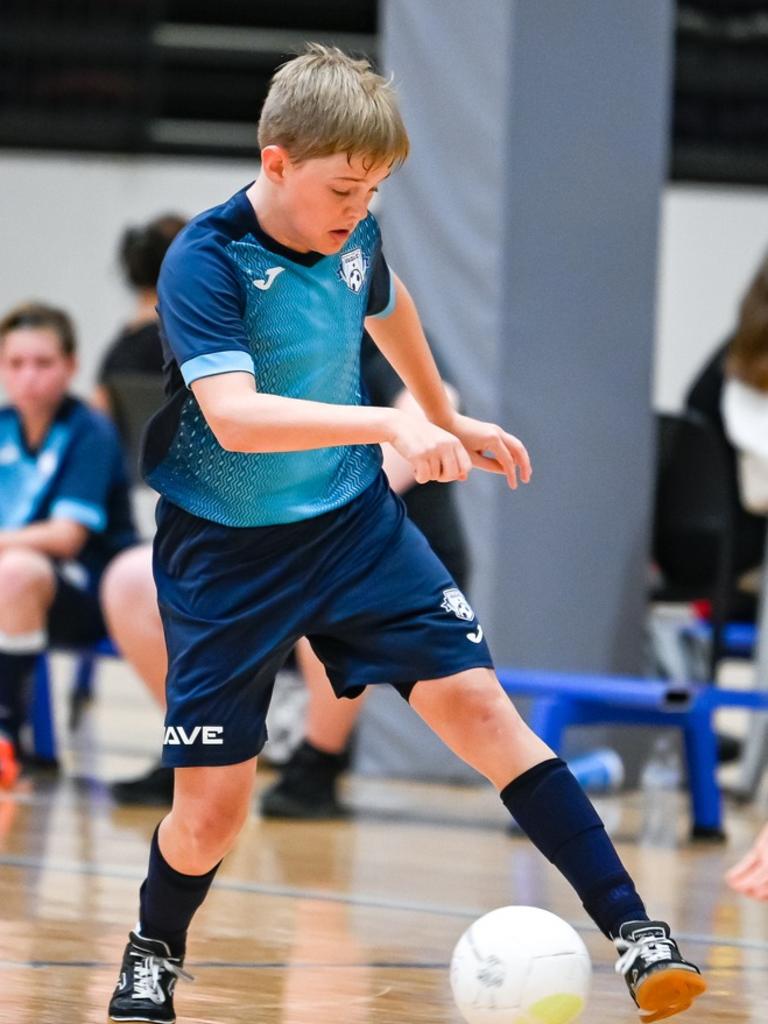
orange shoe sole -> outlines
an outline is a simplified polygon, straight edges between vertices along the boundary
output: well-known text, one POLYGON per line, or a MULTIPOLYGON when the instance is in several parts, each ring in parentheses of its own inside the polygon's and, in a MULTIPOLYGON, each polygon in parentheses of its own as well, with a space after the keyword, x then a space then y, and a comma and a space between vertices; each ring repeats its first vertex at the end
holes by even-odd
POLYGON ((12 742, 4 736, 0 738, 0 789, 8 790, 14 787, 20 773, 20 765, 16 758, 15 751, 12 742))
POLYGON ((648 1024, 668 1018, 689 1009, 695 1000, 707 990, 707 984, 701 976, 685 970, 672 968, 665 970, 661 970, 651 975, 636 992, 636 996, 643 1024, 648 1024))

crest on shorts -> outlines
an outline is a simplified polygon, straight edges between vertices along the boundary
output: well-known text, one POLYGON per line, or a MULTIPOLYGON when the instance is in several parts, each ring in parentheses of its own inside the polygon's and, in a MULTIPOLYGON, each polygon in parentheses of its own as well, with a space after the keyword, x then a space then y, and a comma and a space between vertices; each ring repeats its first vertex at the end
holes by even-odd
POLYGON ((340 266, 337 272, 339 277, 351 291, 357 294, 362 290, 368 269, 368 259, 360 247, 354 249, 341 254, 340 259, 340 266))
POLYGON ((457 588, 451 588, 443 591, 444 599, 440 606, 447 612, 452 613, 458 618, 465 621, 472 621, 475 617, 474 612, 461 591, 457 588))

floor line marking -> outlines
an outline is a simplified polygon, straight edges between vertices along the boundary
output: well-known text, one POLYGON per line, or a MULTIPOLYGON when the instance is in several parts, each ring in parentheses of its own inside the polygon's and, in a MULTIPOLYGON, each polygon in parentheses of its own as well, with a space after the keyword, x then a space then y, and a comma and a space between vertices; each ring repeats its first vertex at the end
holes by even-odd
MULTIPOLYGON (((282 886, 219 878, 216 882, 216 890, 222 891, 333 903, 397 912, 421 913, 426 915, 473 920, 490 911, 491 907, 459 907, 390 899, 363 894, 356 894, 282 886)), ((0 866, 21 869, 33 869, 73 875, 140 881, 145 877, 145 871, 111 865, 102 867, 91 863, 64 862, 18 855, 1 855, 0 866)), ((768 941, 751 940, 676 931, 675 936, 680 941, 731 948, 768 952, 768 941)), ((586 933, 598 932, 597 926, 580 923, 571 925, 578 931, 586 933)))

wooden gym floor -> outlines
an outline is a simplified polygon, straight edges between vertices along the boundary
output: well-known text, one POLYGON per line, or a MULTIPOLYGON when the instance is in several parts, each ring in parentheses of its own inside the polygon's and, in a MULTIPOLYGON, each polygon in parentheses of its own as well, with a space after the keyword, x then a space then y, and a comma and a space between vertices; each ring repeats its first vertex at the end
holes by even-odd
MULTIPOLYGON (((187 965, 197 982, 178 984, 176 1002, 180 1023, 194 1024, 460 1024, 449 993, 447 970, 453 944, 474 917, 504 903, 534 904, 553 910, 574 924, 583 935, 595 963, 594 986, 583 1024, 628 1024, 638 1019, 621 980, 613 975, 612 949, 594 929, 565 883, 526 841, 505 831, 505 814, 491 790, 352 779, 345 794, 360 813, 348 822, 304 824, 262 822, 254 814, 193 926, 187 965)), ((0 1022, 12 1024, 102 1023, 128 929, 135 922, 138 885, 143 877, 149 838, 161 813, 150 808, 116 808, 103 782, 143 770, 159 738, 159 719, 120 664, 103 670, 98 698, 73 747, 65 751, 64 777, 31 779, 12 797, 0 798, 0 1022)), ((768 1017, 768 908, 734 896, 721 883, 722 872, 748 844, 764 815, 757 809, 728 808, 728 845, 686 845, 686 803, 670 793, 650 808, 639 794, 596 801, 653 914, 672 921, 685 951, 706 970, 711 992, 680 1020, 700 1024, 763 1023, 768 1017)))

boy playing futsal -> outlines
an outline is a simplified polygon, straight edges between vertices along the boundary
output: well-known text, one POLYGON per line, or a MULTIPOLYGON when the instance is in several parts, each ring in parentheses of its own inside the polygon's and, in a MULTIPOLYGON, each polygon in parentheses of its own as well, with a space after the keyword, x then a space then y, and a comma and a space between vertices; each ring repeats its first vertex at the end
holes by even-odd
POLYGON ((412 464, 418 482, 463 480, 473 466, 503 475, 511 487, 531 476, 524 445, 499 427, 457 414, 448 401, 408 292, 386 265, 376 222, 367 207, 379 184, 406 158, 409 144, 392 89, 367 63, 315 44, 276 73, 260 119, 261 170, 257 181, 188 224, 170 247, 159 281, 159 309, 171 381, 171 398, 150 424, 144 452, 144 475, 161 494, 153 565, 169 658, 164 763, 177 768, 173 808, 153 836, 146 880, 141 887, 139 925, 131 934, 109 1011, 113 1021, 172 1022, 174 981, 182 972, 187 930, 247 815, 275 672, 299 637, 307 635, 338 696, 356 696, 367 684, 392 683, 446 744, 495 784, 512 816, 575 888, 589 914, 620 951, 619 969, 648 1022, 685 1010, 706 987, 696 967, 683 959, 664 922, 651 922, 596 813, 564 764, 527 728, 497 683, 483 631, 470 606, 383 481, 379 444, 387 440, 412 464), (364 325, 427 416, 360 404, 360 343, 364 325))

